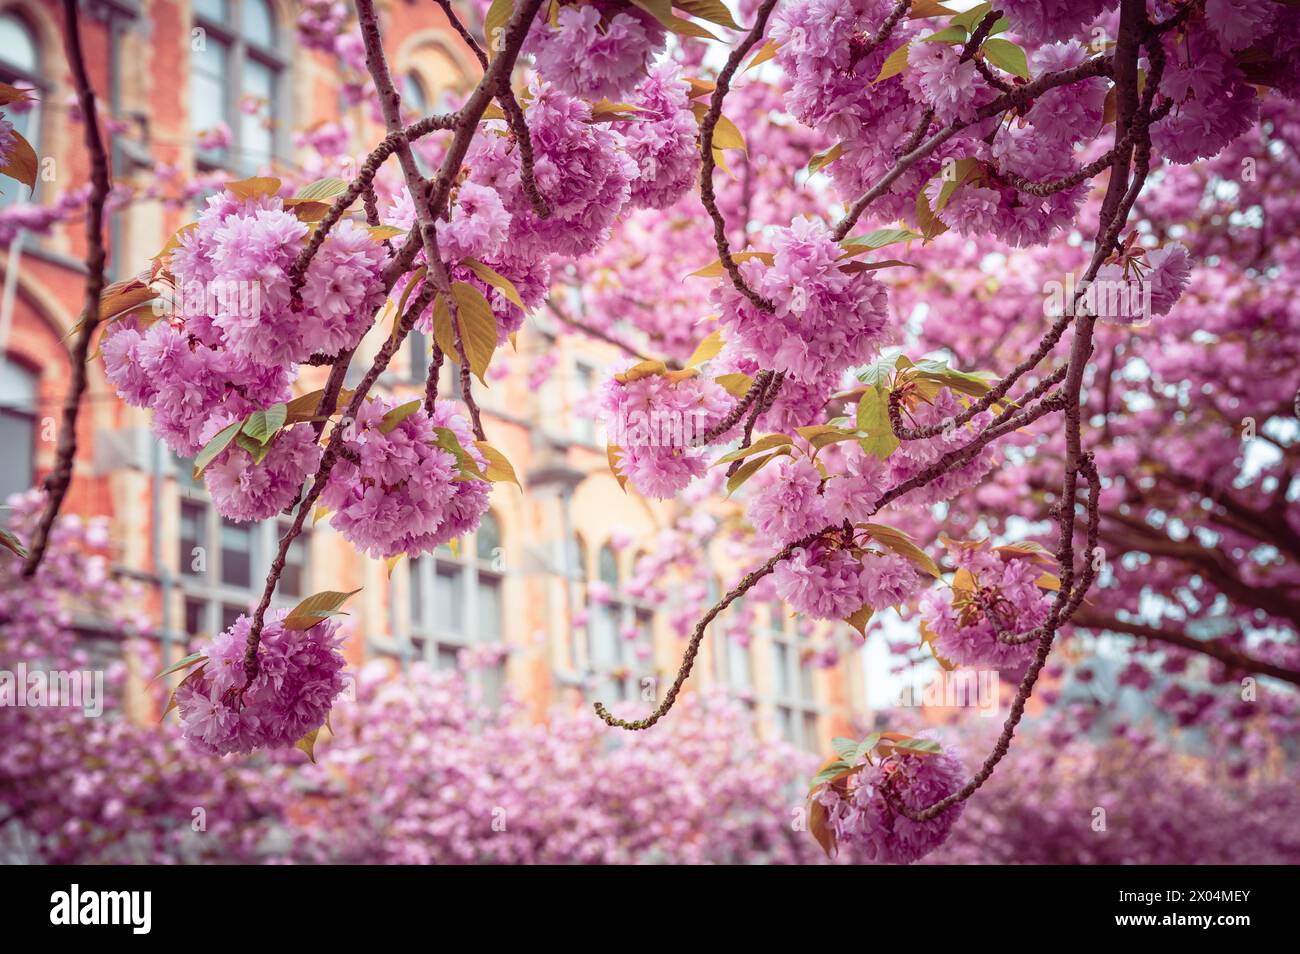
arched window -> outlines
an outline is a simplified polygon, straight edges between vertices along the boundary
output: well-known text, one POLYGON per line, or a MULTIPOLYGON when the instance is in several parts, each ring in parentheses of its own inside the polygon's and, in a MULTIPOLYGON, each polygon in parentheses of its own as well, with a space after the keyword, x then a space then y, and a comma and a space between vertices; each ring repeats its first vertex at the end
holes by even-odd
MULTIPOLYGON (((21 135, 39 151, 40 108, 44 86, 36 34, 25 20, 13 11, 5 11, 0 14, 0 83, 35 89, 35 100, 11 104, 0 111, 21 135)), ((24 201, 30 198, 31 193, 28 187, 7 178, 0 187, 0 207, 18 201, 24 201)))
POLYGON ((407 72, 403 78, 402 93, 403 105, 412 117, 422 117, 428 114, 429 108, 429 100, 423 83, 416 72, 412 70, 407 72))
POLYGON ((284 124, 281 103, 287 61, 280 50, 274 11, 268 0, 194 0, 194 30, 191 41, 191 128, 195 134, 213 134, 221 127, 229 131, 229 143, 221 144, 220 139, 198 152, 201 167, 223 166, 250 173, 270 163, 279 150, 281 128, 284 124))
POLYGON ((30 489, 34 481, 34 452, 36 432, 37 375, 0 353, 0 446, 5 449, 0 455, 0 502, 10 494, 30 489))

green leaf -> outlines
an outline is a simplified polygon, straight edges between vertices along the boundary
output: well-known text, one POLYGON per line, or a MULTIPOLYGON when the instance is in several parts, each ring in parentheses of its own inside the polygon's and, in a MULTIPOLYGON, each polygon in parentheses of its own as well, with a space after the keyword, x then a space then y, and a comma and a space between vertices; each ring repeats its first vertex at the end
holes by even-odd
POLYGON ((192 473, 195 480, 200 478, 204 469, 233 441, 243 425, 243 421, 237 421, 220 430, 199 453, 195 458, 192 473))
POLYGON ((386 434, 391 433, 400 423, 420 409, 423 403, 422 399, 416 399, 391 409, 383 416, 378 427, 380 432, 386 434))
POLYGON ((811 779, 810 788, 816 788, 823 784, 837 779, 852 772, 855 766, 842 759, 835 759, 825 766, 811 779))
POLYGON ((915 754, 939 754, 942 750, 940 745, 935 739, 908 738, 890 742, 895 750, 901 750, 915 754))
POLYGON ((964 43, 968 37, 968 31, 963 28, 951 26, 937 32, 921 38, 919 42, 936 42, 952 44, 957 43, 964 43))
POLYGON ((992 9, 993 3, 985 2, 955 16, 949 21, 952 26, 959 27, 969 32, 973 32, 979 23, 992 9))
MULTIPOLYGON (((946 206, 957 188, 964 183, 978 170, 982 169, 982 164, 978 159, 968 158, 963 158, 952 164, 952 176, 946 176, 946 172, 940 174, 942 178, 943 185, 937 198, 934 208, 935 213, 942 211, 946 206)), ((949 167, 945 164, 945 170, 949 167)))
POLYGON ((300 189, 293 198, 303 200, 315 200, 329 202, 346 191, 349 185, 344 179, 333 177, 327 177, 312 182, 300 189))
POLYGON ((346 600, 362 589, 358 588, 350 592, 324 591, 313 595, 300 602, 283 620, 282 627, 287 630, 308 630, 325 619, 338 614, 346 600))
POLYGON ((874 85, 901 73, 905 70, 908 64, 908 58, 910 47, 910 41, 895 49, 883 62, 880 72, 873 82, 874 85))
POLYGON ((235 436, 235 444, 249 454, 255 466, 263 461, 271 446, 269 442, 265 444, 241 432, 235 436))
POLYGON ((1019 46, 1013 42, 1002 38, 990 38, 985 41, 982 48, 985 58, 1007 72, 1027 80, 1031 77, 1025 51, 1019 46))
POLYGON ((882 228, 855 238, 847 239, 841 242, 841 247, 845 249, 846 254, 853 255, 860 254, 865 251, 878 249, 894 243, 911 241, 923 237, 910 229, 902 228, 882 228))
POLYGON ((505 28, 509 21, 513 12, 513 0, 493 0, 484 18, 484 36, 486 40, 486 51, 490 60, 495 58, 496 54, 503 50, 505 41, 505 28))
POLYGON ((791 437, 781 434, 773 434, 759 438, 750 445, 731 452, 718 459, 715 464, 728 463, 780 447, 792 445, 793 441, 791 437))
POLYGON ((843 143, 837 143, 826 150, 815 154, 810 160, 807 167, 808 174, 814 174, 822 169, 840 157, 843 153, 843 143))
POLYGON ((246 420, 241 432, 264 446, 284 425, 287 418, 288 409, 286 403, 276 403, 269 408, 252 412, 246 420))
POLYGON ((487 480, 486 476, 479 470, 477 462, 460 443, 454 431, 445 427, 435 427, 434 432, 438 446, 454 456, 458 463, 462 476, 468 479, 487 480))
POLYGON ((888 392, 882 387, 868 387, 858 402, 857 411, 857 429, 866 435, 859 442, 864 452, 875 455, 882 460, 886 460, 901 443, 894 434, 888 413, 888 392))
POLYGON ((833 750, 839 754, 841 760, 846 763, 853 764, 855 755, 857 748, 857 741, 853 739, 842 737, 836 737, 831 740, 831 746, 833 750))
POLYGON ((195 652, 183 658, 173 665, 168 667, 155 676, 153 681, 174 673, 188 668, 206 659, 206 654, 202 652, 195 652))
POLYGON ((855 763, 860 763, 876 746, 881 741, 882 733, 872 733, 860 741, 854 753, 854 759, 855 763))
POLYGON ((465 282, 453 282, 452 294, 457 306, 462 343, 471 370, 486 387, 485 375, 497 345, 498 335, 497 321, 489 303, 477 288, 465 282))
POLYGON ((487 442, 475 440, 474 445, 487 459, 487 466, 483 476, 490 482, 508 482, 513 483, 522 490, 522 486, 513 467, 503 453, 487 442))

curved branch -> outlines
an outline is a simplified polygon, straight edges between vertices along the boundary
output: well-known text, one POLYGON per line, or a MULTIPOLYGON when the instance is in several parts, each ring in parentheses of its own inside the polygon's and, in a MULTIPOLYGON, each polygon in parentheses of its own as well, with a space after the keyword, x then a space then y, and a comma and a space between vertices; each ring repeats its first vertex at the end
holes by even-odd
POLYGON ((62 7, 66 57, 72 74, 79 106, 82 112, 83 143, 91 161, 91 189, 85 226, 87 247, 86 260, 87 276, 77 339, 71 351, 71 380, 62 411, 55 466, 45 480, 47 498, 43 512, 34 530, 21 575, 27 579, 34 575, 46 552, 50 533, 70 487, 78 443, 77 426, 81 402, 88 383, 87 367, 91 340, 100 322, 100 300, 105 284, 106 249, 103 238, 104 209, 111 185, 108 158, 100 132, 95 95, 87 71, 81 39, 76 0, 63 0, 62 7))

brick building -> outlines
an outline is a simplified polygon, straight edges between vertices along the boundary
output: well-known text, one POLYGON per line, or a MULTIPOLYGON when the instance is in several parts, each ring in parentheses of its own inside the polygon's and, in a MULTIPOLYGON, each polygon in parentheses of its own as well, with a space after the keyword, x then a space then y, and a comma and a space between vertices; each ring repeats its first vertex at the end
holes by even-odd
MULTIPOLYGON (((657 674, 662 684, 675 672, 684 643, 666 624, 665 613, 619 594, 635 558, 637 544, 617 550, 612 534, 645 541, 672 517, 672 507, 625 495, 611 476, 593 424, 573 412, 617 350, 600 342, 559 334, 545 313, 531 318, 518 339, 519 370, 530 356, 559 348, 559 363, 540 393, 531 393, 523 372, 492 383, 483 396, 487 437, 508 455, 527 490, 497 484, 489 519, 456 549, 388 567, 359 555, 323 521, 298 540, 280 588, 282 604, 322 589, 363 589, 350 603, 348 652, 353 663, 377 656, 449 666, 466 647, 502 643, 509 648, 500 664, 477 669, 473 677, 490 696, 506 685, 540 717, 551 706, 640 698, 641 679, 657 674), (572 625, 591 579, 607 582, 615 595, 608 605, 593 607, 586 627, 572 625)), ((131 182, 162 162, 193 172, 227 169, 236 178, 294 163, 291 131, 346 112, 329 59, 295 42, 296 5, 282 0, 89 0, 83 3, 83 34, 92 80, 106 113, 118 120, 112 148, 114 181, 131 182), (224 122, 231 129, 231 144, 216 153, 198 148, 196 134, 224 122)), ((258 599, 279 532, 277 522, 239 525, 219 518, 202 488, 150 433, 146 414, 117 401, 96 362, 90 371, 69 511, 111 516, 114 565, 140 584, 169 656, 178 654, 186 637, 223 627, 258 599)), ((42 237, 24 232, 0 250, 0 497, 38 481, 54 462, 54 431, 69 372, 66 338, 81 306, 84 238, 79 220, 42 237)), ((748 647, 712 636, 687 687, 720 682, 751 703, 759 729, 823 751, 832 735, 847 733, 850 713, 866 711, 860 653, 848 653, 834 670, 802 665, 803 647, 781 611, 763 606, 757 613, 759 631, 748 647)), ((67 116, 72 86, 63 56, 58 6, 50 0, 0 0, 0 80, 36 88, 41 105, 12 119, 35 146, 43 164, 34 201, 47 204, 88 180, 79 127, 67 116)), ((384 7, 389 58, 409 106, 435 108, 444 92, 473 85, 477 63, 450 30, 435 4, 395 0, 384 7)), ((115 210, 109 223, 112 280, 136 272, 189 216, 142 200, 115 210)), ((414 394, 424 379, 428 343, 416 335, 381 382, 382 390, 414 394)), ((7 181, 0 203, 28 200, 26 188, 7 181)), ((378 345, 370 336, 357 353, 362 367, 378 345)))

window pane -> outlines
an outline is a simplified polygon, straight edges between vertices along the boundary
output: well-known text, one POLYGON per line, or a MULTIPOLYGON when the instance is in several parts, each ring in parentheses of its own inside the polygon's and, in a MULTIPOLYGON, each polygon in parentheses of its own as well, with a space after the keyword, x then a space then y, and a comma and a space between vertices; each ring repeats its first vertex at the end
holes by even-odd
POLYGON ((817 716, 815 713, 805 712, 802 717, 803 721, 802 744, 804 748, 810 751, 816 750, 818 746, 817 725, 817 716))
POLYGON ((194 0, 193 7, 195 15, 219 22, 226 22, 229 16, 227 0, 194 0))
POLYGON ((413 329, 409 334, 407 345, 411 379, 417 381, 422 381, 426 380, 429 368, 431 347, 428 336, 421 331, 413 329))
POLYGON ((482 702, 492 708, 498 708, 504 695, 505 677, 504 664, 481 668, 479 675, 482 686, 482 702))
POLYGON ((737 640, 727 638, 728 673, 729 683, 733 688, 742 689, 748 689, 752 687, 752 667, 749 647, 741 645, 737 640))
POLYGON ((435 578, 434 613, 437 630, 447 632, 464 633, 464 603, 462 579, 462 571, 458 568, 440 564, 436 567, 435 578))
POLYGON ((6 449, 0 456, 0 501, 4 500, 9 494, 29 489, 34 483, 35 418, 29 415, 5 409, 0 406, 0 446, 6 449))
POLYGON ((790 693, 791 689, 789 677, 789 661, 790 649, 786 644, 779 642, 774 642, 772 646, 773 658, 773 685, 775 694, 780 697, 787 697, 790 693))
MULTIPOLYGON (((190 125, 194 132, 212 131, 224 123, 229 127, 228 116, 227 78, 228 72, 228 50, 224 44, 209 36, 201 49, 191 52, 191 92, 190 125)), ((225 150, 204 150, 209 157, 219 156, 225 150)))
POLYGON ((592 610, 589 623, 590 654, 589 665, 595 669, 608 669, 617 666, 621 661, 619 649, 616 616, 616 610, 609 606, 594 606, 592 610))
POLYGON ((268 0, 242 0, 240 33, 248 40, 264 47, 273 47, 275 38, 275 22, 268 0))
POLYGON ((421 82, 415 72, 409 72, 404 76, 402 93, 403 103, 407 110, 416 115, 422 117, 429 113, 428 99, 421 82))
POLYGON ((476 534, 476 551, 479 560, 492 562, 497 555, 496 551, 500 548, 500 531, 496 519, 489 513, 485 513, 476 534))
POLYGON ((204 505, 184 500, 181 504, 180 523, 180 547, 179 562, 182 575, 201 577, 206 573, 206 539, 207 509, 204 505))
POLYGON ((252 535, 250 526, 235 524, 223 518, 220 532, 221 544, 221 580, 226 585, 244 588, 251 586, 252 572, 252 535))
MULTIPOLYGON (((310 531, 304 530, 291 543, 286 556, 286 562, 278 589, 286 597, 300 598, 304 591, 304 583, 310 551, 310 531)), ((277 532, 282 534, 290 525, 285 524, 280 526, 277 532)))
POLYGON ((479 640, 486 642, 500 641, 503 635, 502 616, 502 585, 500 579, 482 574, 479 578, 478 604, 479 622, 479 640))
POLYGON ((793 736, 794 724, 792 710, 778 705, 775 710, 776 724, 778 735, 787 742, 797 743, 797 741, 793 736))
POLYGON ((616 555, 611 547, 607 545, 601 548, 599 556, 599 578, 612 587, 617 588, 619 584, 619 573, 616 555))
POLYGON ((799 672, 800 694, 801 701, 814 701, 815 697, 813 687, 813 667, 802 660, 798 660, 799 672))
POLYGON ((438 646, 435 665, 438 670, 453 670, 458 669, 459 647, 452 645, 443 644, 438 646))
POLYGON ((275 72, 271 67, 254 60, 245 60, 241 106, 239 117, 240 129, 241 164, 246 168, 268 164, 273 156, 274 136, 272 125, 275 90, 275 72))
POLYGON ((240 616, 245 615, 249 610, 245 607, 227 604, 223 604, 222 609, 222 629, 229 629, 237 621, 240 616))
POLYGON ((184 629, 188 635, 208 634, 207 614, 206 613, 207 605, 204 601, 193 599, 186 599, 184 606, 184 629))
POLYGON ((409 606, 411 621, 411 628, 416 631, 425 627, 425 598, 422 565, 418 559, 411 559, 409 570, 409 606))
POLYGON ((24 22, 14 14, 6 13, 0 16, 0 63, 17 70, 32 73, 39 73, 38 49, 33 35, 24 22))

